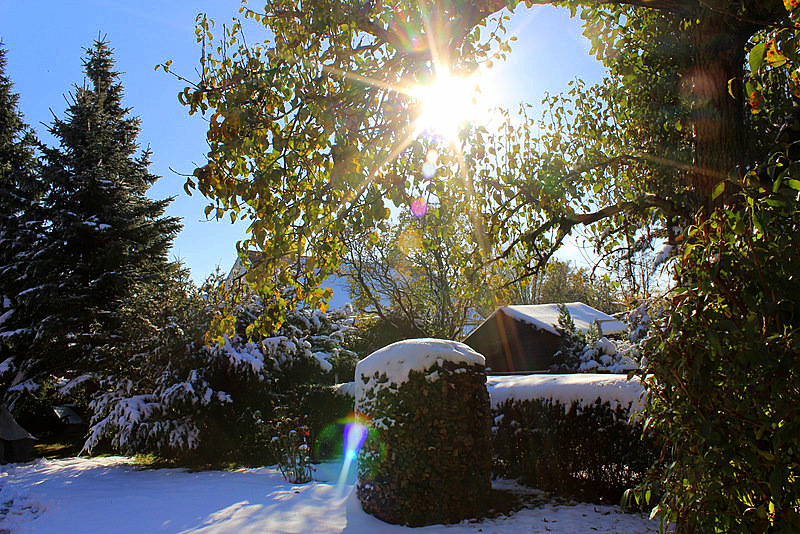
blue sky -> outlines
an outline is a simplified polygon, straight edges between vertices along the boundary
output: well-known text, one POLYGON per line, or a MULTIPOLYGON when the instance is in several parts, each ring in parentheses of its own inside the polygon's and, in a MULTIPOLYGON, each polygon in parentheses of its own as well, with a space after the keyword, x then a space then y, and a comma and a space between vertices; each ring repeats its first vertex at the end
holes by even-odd
MULTIPOLYGON (((219 264, 226 272, 235 260, 235 242, 243 238, 246 225, 204 220, 203 212, 207 200, 198 195, 189 198, 183 190, 184 178, 177 173, 189 174, 203 161, 206 150, 204 122, 200 116, 190 117, 175 96, 185 85, 162 71, 154 72, 154 65, 173 59, 172 69, 191 78, 201 54, 193 33, 196 14, 203 11, 220 24, 237 15, 239 3, 235 0, 158 1, 154 0, 0 0, 0 36, 7 51, 7 74, 14 83, 26 121, 33 126, 43 141, 52 143, 44 125, 52 121, 52 113, 62 118, 67 104, 64 95, 83 80, 81 61, 83 49, 103 34, 115 50, 115 57, 126 92, 124 103, 143 121, 139 142, 153 151, 151 171, 163 177, 149 192, 154 198, 177 197, 167 213, 183 218, 184 229, 175 241, 173 253, 189 266, 196 281, 201 281, 219 264)), ((519 37, 507 62, 496 67, 501 69, 498 79, 503 80, 502 103, 513 108, 521 101, 539 102, 544 91, 555 93, 566 90, 568 81, 578 76, 591 83, 602 78, 602 66, 587 54, 588 44, 580 33, 580 19, 569 19, 568 10, 538 6, 529 10, 519 9, 507 26, 519 37)), ((260 37, 251 31, 248 36, 252 41, 260 37)))

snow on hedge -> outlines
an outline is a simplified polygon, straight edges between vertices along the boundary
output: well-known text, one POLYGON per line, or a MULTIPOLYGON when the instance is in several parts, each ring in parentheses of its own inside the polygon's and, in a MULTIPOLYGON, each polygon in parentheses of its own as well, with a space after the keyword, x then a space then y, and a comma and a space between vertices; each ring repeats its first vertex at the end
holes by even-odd
POLYGON ((517 401, 542 399, 557 402, 569 408, 576 401, 580 407, 590 405, 599 399, 602 403, 609 402, 612 409, 630 407, 631 413, 639 413, 643 406, 644 388, 638 379, 628 380, 626 375, 580 373, 559 375, 545 374, 502 376, 492 376, 487 378, 487 384, 493 409, 497 408, 508 400, 517 401))
POLYGON ((456 341, 426 338, 400 341, 379 349, 357 363, 355 371, 356 380, 355 391, 356 399, 362 398, 364 392, 371 389, 380 389, 378 379, 386 376, 385 386, 393 385, 398 386, 406 381, 412 371, 423 372, 437 364, 446 361, 471 365, 485 365, 485 358, 467 345, 456 341))
MULTIPOLYGON (((644 399, 644 389, 639 380, 635 379, 628 380, 626 375, 578 373, 579 374, 544 374, 501 376, 491 376, 487 378, 487 386, 493 408, 497 408, 507 400, 531 400, 542 399, 557 402, 568 407, 577 401, 579 406, 591 405, 596 401, 609 402, 612 409, 630 407, 632 414, 642 411, 644 399)), ((336 385, 336 392, 342 395, 357 396, 358 381, 336 385)))
POLYGON ((355 397, 355 382, 354 381, 350 382, 342 383, 332 386, 334 392, 340 395, 345 396, 355 397))

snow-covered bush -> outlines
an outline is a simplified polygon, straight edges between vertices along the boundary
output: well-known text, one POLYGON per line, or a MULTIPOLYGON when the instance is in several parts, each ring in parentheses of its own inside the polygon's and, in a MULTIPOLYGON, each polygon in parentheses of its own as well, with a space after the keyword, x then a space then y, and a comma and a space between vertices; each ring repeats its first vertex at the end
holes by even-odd
POLYGON ((642 356, 641 348, 650 331, 650 318, 647 312, 647 306, 644 304, 631 311, 628 315, 629 334, 627 339, 612 339, 600 336, 594 326, 587 332, 578 332, 565 305, 560 305, 559 323, 556 327, 560 335, 559 350, 554 356, 554 363, 551 367, 551 372, 568 373, 574 372, 583 373, 607 372, 612 373, 626 373, 640 368, 642 356))
POLYGON ((484 358, 465 345, 454 341, 420 339, 397 342, 375 352, 359 362, 356 368, 356 411, 369 422, 370 432, 358 457, 358 480, 356 490, 363 509, 383 521, 411 526, 455 522, 476 517, 485 511, 490 491, 489 399, 487 394, 484 358))
POLYGON ((626 341, 612 340, 603 336, 587 345, 581 357, 578 372, 598 372, 625 373, 638 369, 638 363, 635 355, 637 351, 636 346, 626 341))
POLYGON ((267 337, 248 340, 244 327, 260 313, 261 303, 255 295, 247 293, 232 294, 217 278, 209 280, 199 292, 185 283, 164 298, 153 317, 141 322, 143 331, 131 337, 130 358, 133 364, 104 378, 90 405, 92 416, 86 450, 93 453, 107 448, 126 453, 150 452, 191 461, 223 461, 228 459, 258 463, 270 460, 267 445, 272 433, 267 423, 277 408, 288 404, 292 389, 299 384, 334 382, 334 367, 355 356, 343 347, 350 328, 347 313, 340 311, 325 313, 318 310, 300 309, 290 311, 284 325, 267 337), (222 306, 230 306, 238 320, 227 333, 217 336, 208 336, 209 327, 222 306))

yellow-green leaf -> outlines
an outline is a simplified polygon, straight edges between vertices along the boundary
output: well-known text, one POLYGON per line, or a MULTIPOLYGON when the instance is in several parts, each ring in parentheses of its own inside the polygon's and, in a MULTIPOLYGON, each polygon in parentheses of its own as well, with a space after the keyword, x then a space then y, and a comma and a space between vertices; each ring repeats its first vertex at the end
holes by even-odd
POLYGON ((714 189, 712 195, 712 199, 716 199, 718 197, 724 192, 725 187, 725 183, 724 181, 717 184, 717 185, 714 189))

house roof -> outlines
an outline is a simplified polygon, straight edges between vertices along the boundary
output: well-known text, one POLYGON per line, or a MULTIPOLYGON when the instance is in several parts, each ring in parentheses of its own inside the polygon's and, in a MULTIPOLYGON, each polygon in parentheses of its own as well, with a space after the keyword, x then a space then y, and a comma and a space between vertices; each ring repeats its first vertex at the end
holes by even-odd
POLYGON ((35 439, 15 421, 6 407, 0 404, 0 439, 9 441, 13 441, 21 439, 35 439))
MULTIPOLYGON (((505 306, 498 308, 487 321, 501 311, 512 319, 529 324, 539 329, 559 335, 555 327, 558 323, 559 311, 559 304, 554 303, 550 304, 505 306)), ((608 335, 621 333, 627 330, 627 325, 602 312, 591 307, 581 302, 574 302, 565 304, 577 329, 585 333, 590 329, 593 322, 597 321, 601 331, 601 335, 608 335)))

